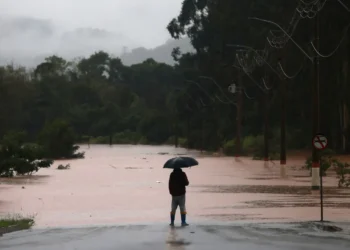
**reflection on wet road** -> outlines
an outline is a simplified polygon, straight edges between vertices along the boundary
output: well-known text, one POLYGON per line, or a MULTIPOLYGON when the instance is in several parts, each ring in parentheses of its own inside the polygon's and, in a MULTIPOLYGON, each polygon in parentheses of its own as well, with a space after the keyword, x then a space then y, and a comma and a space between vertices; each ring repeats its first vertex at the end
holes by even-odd
POLYGON ((94 227, 90 228, 33 230, 29 232, 21 232, 5 235, 0 241, 0 249, 5 250, 59 250, 63 249, 86 250, 110 250, 114 249, 137 250, 191 250, 195 249, 206 250, 211 250, 215 249, 226 250, 238 249, 243 250, 294 250, 298 249, 309 250, 327 250, 331 249, 344 250, 350 249, 349 232, 349 224, 339 224, 344 230, 340 232, 330 233, 321 231, 316 223, 256 224, 236 224, 235 225, 219 224, 200 224, 183 228, 178 227, 172 229, 166 226, 154 224, 147 226, 94 227))
MULTIPOLYGON (((188 151, 171 147, 131 146, 97 146, 82 147, 86 152, 86 159, 67 161, 57 161, 53 167, 41 170, 37 175, 12 179, 0 179, 0 214, 17 213, 35 215, 36 228, 49 227, 94 225, 114 225, 122 223, 145 223, 168 222, 170 199, 167 188, 167 182, 170 171, 161 168, 164 162, 175 155, 189 155, 197 157, 200 165, 186 170, 190 183, 187 196, 188 222, 216 220, 221 221, 245 221, 249 220, 260 221, 310 221, 319 219, 319 193, 311 193, 309 172, 300 168, 304 162, 303 158, 288 161, 287 178, 280 178, 278 165, 270 164, 267 168, 261 161, 253 161, 247 158, 237 161, 229 157, 214 157, 204 156, 195 151, 188 151), (71 164, 70 170, 56 170, 57 164, 71 164)), ((349 220, 350 195, 349 191, 337 188, 337 179, 331 174, 324 179, 325 191, 325 219, 338 221, 349 220)))
MULTIPOLYGON (((177 249, 178 250, 183 250, 187 249, 184 247, 187 246, 191 244, 191 242, 187 241, 186 240, 186 239, 180 237, 178 231, 179 230, 181 230, 180 227, 170 227, 169 231, 169 235, 167 241, 166 240, 167 248, 165 249, 169 250, 173 250, 177 249)), ((194 233, 193 231, 192 233, 194 233)))

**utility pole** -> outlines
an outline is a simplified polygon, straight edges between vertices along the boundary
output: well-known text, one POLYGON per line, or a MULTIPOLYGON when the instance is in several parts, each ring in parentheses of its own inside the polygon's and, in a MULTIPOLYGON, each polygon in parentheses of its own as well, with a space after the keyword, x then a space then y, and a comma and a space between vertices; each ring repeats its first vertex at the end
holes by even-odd
MULTIPOLYGON (((320 80, 319 75, 320 71, 319 62, 319 57, 315 54, 314 61, 314 71, 313 94, 313 137, 320 133, 320 91, 320 83, 319 85, 320 80)), ((323 209, 323 182, 322 169, 320 169, 320 158, 319 153, 315 147, 313 147, 312 156, 312 190, 320 190, 320 221, 323 222, 323 216, 324 218, 323 209)), ((315 18, 314 26, 315 32, 315 49, 319 51, 319 15, 317 14, 315 18)))
MULTIPOLYGON (((313 97, 313 133, 312 137, 319 133, 319 128, 320 130, 319 123, 319 60, 318 56, 315 56, 313 66, 314 66, 313 97)), ((316 147, 311 147, 313 148, 312 153, 312 190, 320 190, 320 175, 322 171, 320 171, 320 161, 318 153, 316 147)), ((317 13, 314 21, 315 29, 315 47, 318 51, 319 47, 319 17, 317 13)))
MULTIPOLYGON (((270 90, 266 90, 268 91, 265 93, 263 93, 263 98, 262 103, 263 101, 264 117, 264 126, 263 130, 264 134, 264 150, 263 154, 264 158, 264 167, 268 167, 269 165, 269 120, 270 99, 270 90)), ((264 66, 265 76, 268 74, 267 71, 267 67, 266 65, 264 66)), ((270 82, 270 75, 268 75, 268 82, 270 82)))
POLYGON ((109 146, 112 146, 113 142, 113 137, 111 133, 110 132, 109 139, 109 146))
POLYGON ((263 94, 263 98, 264 116, 264 166, 267 167, 269 162, 269 90, 268 92, 263 94))
MULTIPOLYGON (((280 173, 281 177, 285 177, 286 175, 286 95, 287 89, 286 91, 287 85, 286 87, 287 82, 285 77, 283 75, 281 78, 280 89, 281 105, 280 132, 280 173)), ((279 60, 282 66, 284 64, 283 61, 282 57, 280 57, 279 60)))
POLYGON ((237 159, 242 153, 242 144, 241 140, 242 126, 242 116, 243 96, 243 86, 242 77, 242 73, 239 69, 238 73, 238 77, 237 96, 237 106, 236 125, 236 135, 235 148, 236 146, 235 155, 237 159))
POLYGON ((178 121, 177 114, 174 115, 176 116, 175 119, 174 130, 175 134, 174 139, 175 148, 178 148, 178 135, 179 131, 178 126, 178 121))
POLYGON ((187 132, 186 130, 187 134, 187 149, 189 149, 191 145, 190 142, 191 127, 190 116, 190 109, 187 113, 187 132))
POLYGON ((204 121, 205 113, 204 113, 205 111, 203 106, 202 105, 200 109, 201 119, 201 153, 203 153, 204 147, 204 121))

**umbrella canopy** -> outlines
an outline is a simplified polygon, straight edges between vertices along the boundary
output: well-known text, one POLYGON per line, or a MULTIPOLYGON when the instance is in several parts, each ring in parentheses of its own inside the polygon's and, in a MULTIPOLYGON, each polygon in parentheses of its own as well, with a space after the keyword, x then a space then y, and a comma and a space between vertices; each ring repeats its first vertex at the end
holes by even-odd
POLYGON ((163 168, 175 169, 176 168, 186 168, 198 165, 198 161, 191 157, 177 157, 170 159, 164 164, 163 168))

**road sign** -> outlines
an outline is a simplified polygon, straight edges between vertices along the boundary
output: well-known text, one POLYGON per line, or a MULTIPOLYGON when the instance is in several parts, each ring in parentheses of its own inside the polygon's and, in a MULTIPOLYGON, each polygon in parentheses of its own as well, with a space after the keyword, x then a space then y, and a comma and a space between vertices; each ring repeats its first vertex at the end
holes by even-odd
POLYGON ((318 134, 314 136, 313 140, 313 144, 314 148, 318 150, 322 150, 326 148, 328 144, 328 140, 326 136, 322 134, 318 134))
POLYGON ((229 92, 234 93, 236 92, 236 85, 235 84, 231 84, 228 88, 229 92))

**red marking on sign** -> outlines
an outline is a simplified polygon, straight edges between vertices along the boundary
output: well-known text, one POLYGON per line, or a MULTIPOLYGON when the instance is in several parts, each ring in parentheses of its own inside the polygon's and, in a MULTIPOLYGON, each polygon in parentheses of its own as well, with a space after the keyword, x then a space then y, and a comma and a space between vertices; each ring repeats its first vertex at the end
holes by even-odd
POLYGON ((317 135, 316 138, 315 142, 319 142, 320 143, 322 148, 325 148, 325 145, 324 145, 322 140, 321 139, 319 135, 317 135))
POLYGON ((327 146, 328 142, 327 138, 323 135, 321 134, 317 134, 313 139, 313 145, 316 149, 321 150, 325 149, 327 146))

